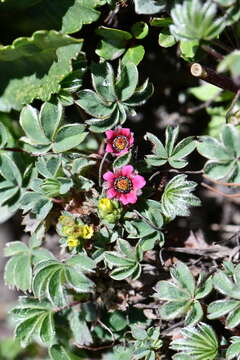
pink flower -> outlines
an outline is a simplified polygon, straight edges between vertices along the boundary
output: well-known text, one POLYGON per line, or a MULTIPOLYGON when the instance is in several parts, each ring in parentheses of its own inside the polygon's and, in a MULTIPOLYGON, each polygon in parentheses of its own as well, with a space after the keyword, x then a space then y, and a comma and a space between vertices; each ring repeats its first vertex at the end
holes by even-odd
POLYGON ((131 133, 129 128, 124 128, 118 127, 114 130, 108 130, 105 132, 107 140, 105 141, 107 142, 106 151, 107 152, 111 153, 116 156, 119 156, 129 151, 130 147, 133 145, 134 141, 133 133, 131 133))
POLYGON ((131 165, 127 165, 118 170, 114 173, 110 171, 106 172, 103 176, 104 180, 106 180, 107 184, 107 197, 111 199, 114 198, 118 199, 123 205, 132 204, 136 203, 137 199, 137 195, 139 194, 139 190, 145 186, 146 182, 144 178, 136 173, 131 165))

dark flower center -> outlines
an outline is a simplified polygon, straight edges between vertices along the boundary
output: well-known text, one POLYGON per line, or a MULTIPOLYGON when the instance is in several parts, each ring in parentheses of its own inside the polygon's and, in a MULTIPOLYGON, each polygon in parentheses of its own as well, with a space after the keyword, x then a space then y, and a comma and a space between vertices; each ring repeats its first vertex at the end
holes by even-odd
POLYGON ((123 135, 119 135, 115 137, 112 143, 112 147, 113 147, 115 151, 119 152, 125 150, 129 145, 129 143, 127 137, 123 135))
POLYGON ((124 176, 119 176, 121 177, 116 178, 114 182, 114 189, 119 192, 123 194, 126 194, 130 192, 133 188, 133 186, 132 182, 128 177, 124 176))

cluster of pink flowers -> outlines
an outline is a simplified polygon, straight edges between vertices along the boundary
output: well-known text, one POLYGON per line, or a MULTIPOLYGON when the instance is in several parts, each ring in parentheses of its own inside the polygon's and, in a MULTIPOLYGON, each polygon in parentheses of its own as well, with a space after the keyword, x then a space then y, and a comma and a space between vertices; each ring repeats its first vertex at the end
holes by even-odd
MULTIPOLYGON (((124 205, 137 203, 137 196, 141 193, 140 189, 144 187, 146 183, 145 179, 137 173, 131 165, 126 165, 114 172, 108 170, 103 176, 104 180, 106 181, 105 185, 107 189, 107 197, 111 199, 116 198, 124 205)), ((118 156, 128 152, 133 145, 134 141, 133 133, 130 132, 130 129, 126 128, 121 128, 119 127, 114 130, 110 130, 106 131, 106 144, 107 142, 106 151, 115 156, 118 156)))

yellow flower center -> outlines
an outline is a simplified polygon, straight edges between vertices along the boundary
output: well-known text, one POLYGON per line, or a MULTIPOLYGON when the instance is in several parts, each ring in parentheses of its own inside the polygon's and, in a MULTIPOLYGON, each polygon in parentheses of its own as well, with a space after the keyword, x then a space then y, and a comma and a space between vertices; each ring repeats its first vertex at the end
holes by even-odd
POLYGON ((132 182, 128 177, 124 176, 119 176, 121 177, 116 178, 114 182, 114 189, 119 192, 125 194, 129 193, 132 190, 133 186, 132 182))
POLYGON ((118 135, 120 136, 116 136, 113 141, 112 146, 113 147, 115 151, 119 152, 125 150, 129 145, 129 143, 127 137, 123 135, 118 135))

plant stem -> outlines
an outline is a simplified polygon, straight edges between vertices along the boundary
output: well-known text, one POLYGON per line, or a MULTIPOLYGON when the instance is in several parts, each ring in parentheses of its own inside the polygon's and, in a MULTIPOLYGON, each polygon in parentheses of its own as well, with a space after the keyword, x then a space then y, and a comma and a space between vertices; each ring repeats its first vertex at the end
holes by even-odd
POLYGON ((203 45, 200 47, 210 55, 219 60, 223 60, 224 58, 225 57, 214 49, 207 45, 203 45))
POLYGON ((198 63, 193 63, 190 68, 191 74, 195 77, 199 78, 207 82, 223 89, 226 90, 236 93, 238 92, 239 88, 233 81, 233 80, 223 75, 218 74, 216 71, 210 68, 204 66, 198 63))
POLYGON ((99 179, 98 183, 99 181, 99 185, 101 188, 102 182, 102 171, 104 163, 108 155, 108 152, 106 152, 103 157, 100 164, 99 169, 99 179))

